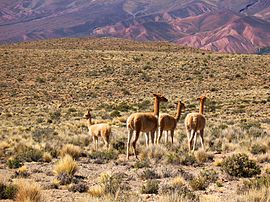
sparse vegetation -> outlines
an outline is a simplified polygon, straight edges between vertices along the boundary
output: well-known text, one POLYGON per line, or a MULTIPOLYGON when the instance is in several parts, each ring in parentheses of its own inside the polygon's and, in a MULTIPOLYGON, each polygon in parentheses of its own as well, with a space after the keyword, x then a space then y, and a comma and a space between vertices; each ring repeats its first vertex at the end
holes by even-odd
POLYGON ((233 200, 246 201, 266 200, 270 189, 263 185, 256 188, 255 184, 265 184, 258 179, 269 174, 270 151, 269 130, 269 79, 267 74, 270 61, 269 56, 222 54, 194 50, 161 42, 155 43, 144 43, 113 39, 88 39, 56 39, 52 41, 43 41, 0 46, 1 79, 0 84, 1 91, 0 116, 0 166, 8 186, 13 186, 12 182, 21 177, 35 179, 44 188, 49 201, 54 201, 55 194, 62 202, 72 197, 76 202, 89 195, 91 201, 130 201, 134 200, 165 201, 206 201, 211 199, 215 201, 227 201, 227 195, 233 200), (131 154, 129 162, 125 158, 127 137, 126 118, 135 111, 153 112, 153 101, 151 94, 156 92, 163 94, 169 101, 160 108, 161 112, 175 114, 175 108, 172 103, 180 99, 187 105, 180 119, 175 132, 174 144, 163 144, 146 147, 144 135, 141 135, 138 141, 138 161, 131 154), (194 154, 188 152, 187 139, 183 122, 188 112, 198 112, 198 102, 194 99, 201 95, 206 95, 209 99, 205 104, 207 123, 205 129, 205 151, 198 150, 194 154), (106 150, 99 146, 97 150, 93 149, 92 138, 88 133, 87 122, 83 117, 85 111, 90 108, 94 111, 95 123, 108 123, 112 128, 112 135, 110 149, 106 150), (126 173, 120 177, 113 175, 117 182, 108 176, 108 182, 112 181, 106 192, 103 184, 99 180, 100 173, 107 171, 126 173), (146 195, 140 192, 147 180, 158 180, 158 194, 146 195), (244 180, 253 181, 241 195, 232 188, 248 183, 244 180), (189 183, 198 178, 194 187, 206 187, 206 192, 192 189, 189 183), (73 154, 64 150, 64 145, 71 145, 77 148, 73 154), (231 159, 236 153, 245 153, 250 155, 248 159, 243 156, 231 159), (69 163, 63 163, 65 153, 71 154, 69 163), (85 183, 89 188, 88 193, 80 194, 72 191, 86 191, 85 183), (250 176, 254 177, 249 179, 241 179, 250 176), (53 170, 57 171, 53 177, 53 170), (200 171, 207 173, 201 175, 200 171), (69 187, 71 192, 66 192, 69 187))

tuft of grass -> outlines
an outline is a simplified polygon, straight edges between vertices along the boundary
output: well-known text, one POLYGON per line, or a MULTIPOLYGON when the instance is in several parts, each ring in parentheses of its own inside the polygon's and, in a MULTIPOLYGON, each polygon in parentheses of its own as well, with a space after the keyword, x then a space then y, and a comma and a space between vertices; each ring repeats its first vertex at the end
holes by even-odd
POLYGON ((94 151, 90 154, 90 158, 95 160, 96 163, 105 163, 109 161, 110 160, 116 160, 118 157, 118 151, 117 151, 113 149, 109 149, 111 150, 98 151, 94 151))
POLYGON ((52 161, 52 155, 48 152, 44 152, 43 157, 43 161, 48 163, 52 161))
POLYGON ((89 195, 93 197, 101 197, 105 195, 105 190, 103 186, 98 185, 91 187, 88 191, 89 195))
POLYGON ((19 179, 21 180, 16 181, 16 183, 15 183, 18 188, 18 190, 16 196, 16 201, 21 202, 38 202, 43 201, 42 192, 41 194, 41 189, 40 185, 35 182, 26 180, 19 179))
POLYGON ((73 176, 76 172, 78 170, 78 166, 76 162, 70 155, 67 155, 65 156, 58 161, 55 166, 54 170, 58 177, 59 176, 62 174, 67 174, 69 176, 73 176))
POLYGON ((160 160, 164 158, 164 155, 167 151, 166 147, 165 147, 161 145, 150 145, 150 146, 143 149, 140 154, 140 159, 144 160, 151 159, 160 160))
POLYGON ((68 190, 72 192, 79 192, 80 193, 87 192, 89 188, 85 183, 77 183, 79 184, 74 184, 70 187, 69 188, 68 190))
POLYGON ((81 154, 81 150, 79 146, 76 146, 71 144, 67 144, 63 146, 60 152, 60 154, 63 158, 66 155, 70 155, 72 158, 77 159, 79 158, 81 154))

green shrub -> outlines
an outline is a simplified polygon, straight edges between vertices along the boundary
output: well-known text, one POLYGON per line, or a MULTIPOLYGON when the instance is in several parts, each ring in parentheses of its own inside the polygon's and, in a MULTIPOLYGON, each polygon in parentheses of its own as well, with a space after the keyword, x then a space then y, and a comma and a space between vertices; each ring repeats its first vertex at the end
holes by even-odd
POLYGON ((12 157, 7 160, 7 164, 9 168, 14 169, 18 168, 22 166, 22 162, 16 157, 12 157))
POLYGON ((141 161, 136 161, 136 162, 133 167, 137 169, 144 168, 145 167, 149 167, 149 161, 148 160, 145 160, 141 161))
POLYGON ((119 153, 124 154, 125 154, 126 150, 125 149, 126 142, 124 138, 120 138, 122 139, 118 139, 112 142, 112 145, 113 149, 117 150, 119 153))
POLYGON ((116 150, 110 149, 112 150, 104 151, 95 151, 90 154, 90 158, 95 160, 96 163, 105 163, 109 161, 109 160, 113 160, 117 159, 118 155, 118 152, 116 150))
POLYGON ((140 176, 141 179, 146 180, 153 179, 157 179, 161 177, 155 172, 156 171, 149 169, 145 169, 147 170, 144 170, 140 176))
POLYGON ((7 185, 2 182, 0 182, 0 199, 15 199, 16 194, 18 189, 17 188, 16 186, 12 185, 7 185))
POLYGON ((112 174, 106 173, 102 173, 100 176, 99 181, 100 185, 104 188, 104 192, 108 194, 112 194, 114 195, 119 191, 121 190, 122 186, 122 182, 123 174, 121 173, 116 173, 112 174))
POLYGON ((43 152, 40 150, 32 148, 27 148, 29 149, 25 149, 27 150, 23 152, 18 154, 17 157, 19 159, 22 161, 30 162, 34 161, 35 162, 41 161, 43 158, 43 152))
POLYGON ((197 190, 205 190, 208 186, 209 184, 207 180, 205 180, 207 179, 201 176, 199 176, 195 178, 190 181, 189 183, 192 189, 196 191, 197 190))
POLYGON ((228 174, 232 176, 239 177, 251 177, 255 175, 257 175, 261 173, 261 170, 259 166, 257 166, 255 161, 251 160, 249 160, 248 156, 245 154, 235 154, 230 157, 228 157, 225 159, 223 161, 221 167, 222 165, 222 170, 226 172, 228 174))
MULTIPOLYGON (((194 193, 194 192, 189 189, 186 185, 177 183, 178 184, 167 184, 161 187, 161 193, 162 195, 166 195, 171 196, 176 195, 176 197, 178 202, 178 199, 186 199, 183 201, 190 201, 197 202, 199 201, 199 197, 195 194, 194 193)), ((179 200, 181 201, 183 200, 179 200)))
POLYGON ((147 183, 143 185, 141 191, 142 194, 158 194, 159 184, 160 183, 156 180, 149 180, 146 182, 147 183))
POLYGON ((251 147, 250 152, 255 155, 258 154, 265 154, 267 151, 267 146, 262 144, 253 144, 251 147))

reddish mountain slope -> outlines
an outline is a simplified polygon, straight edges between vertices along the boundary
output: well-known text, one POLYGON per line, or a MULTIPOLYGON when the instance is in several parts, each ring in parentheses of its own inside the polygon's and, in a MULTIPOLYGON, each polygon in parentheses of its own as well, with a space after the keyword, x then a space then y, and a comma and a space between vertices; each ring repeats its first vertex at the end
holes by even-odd
POLYGON ((21 0, 11 0, 7 1, 0 1, 0 43, 26 41, 40 39, 63 37, 101 36, 125 38, 140 40, 166 40, 194 47, 224 52, 253 53, 259 48, 270 46, 269 28, 270 26, 270 0, 241 0, 237 1, 229 0, 157 0, 153 1, 149 0, 59 0, 21 0))

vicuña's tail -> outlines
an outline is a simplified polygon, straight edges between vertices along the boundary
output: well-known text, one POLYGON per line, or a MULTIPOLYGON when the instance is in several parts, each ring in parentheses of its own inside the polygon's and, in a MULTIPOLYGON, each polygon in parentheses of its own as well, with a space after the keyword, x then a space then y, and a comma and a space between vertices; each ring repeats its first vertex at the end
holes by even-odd
POLYGON ((199 121, 197 116, 196 116, 194 117, 193 118, 193 122, 195 131, 196 131, 198 127, 198 123, 199 121))

